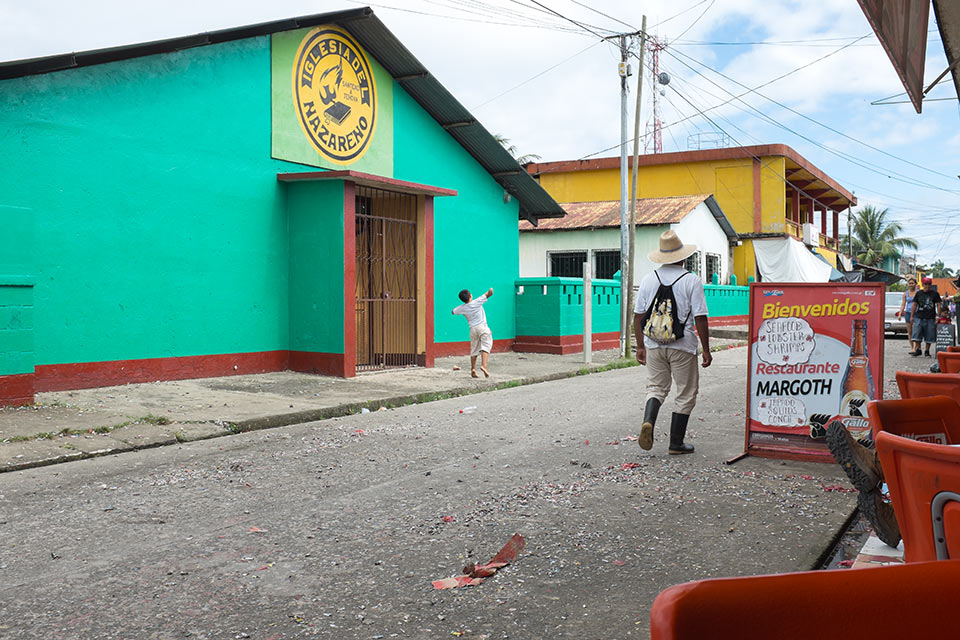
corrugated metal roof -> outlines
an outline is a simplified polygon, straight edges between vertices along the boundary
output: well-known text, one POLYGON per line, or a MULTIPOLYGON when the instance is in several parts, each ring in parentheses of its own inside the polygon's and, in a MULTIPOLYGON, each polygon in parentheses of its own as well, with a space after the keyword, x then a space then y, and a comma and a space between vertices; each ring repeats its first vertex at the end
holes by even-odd
POLYGON ((520 217, 535 223, 540 218, 557 218, 564 215, 564 211, 533 177, 529 175, 503 147, 429 72, 374 14, 368 6, 360 9, 323 13, 147 43, 25 60, 0 63, 0 80, 57 71, 149 55, 172 52, 193 47, 219 43, 283 31, 334 23, 343 26, 449 134, 461 144, 477 161, 520 204, 520 217))
MULTIPOLYGON (((566 213, 565 217, 558 219, 542 220, 536 229, 527 222, 520 222, 520 231, 540 231, 586 229, 616 227, 620 227, 620 200, 565 203, 560 205, 566 213)), ((638 199, 636 209, 636 225, 656 225, 671 224, 679 222, 704 201, 713 197, 709 194, 638 199)))

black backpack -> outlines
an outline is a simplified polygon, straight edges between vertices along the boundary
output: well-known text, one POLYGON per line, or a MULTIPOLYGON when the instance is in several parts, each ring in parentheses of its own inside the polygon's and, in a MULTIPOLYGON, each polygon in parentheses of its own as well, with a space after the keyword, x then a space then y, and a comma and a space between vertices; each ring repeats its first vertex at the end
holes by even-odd
POLYGON ((654 271, 660 286, 645 314, 642 331, 643 335, 660 344, 669 344, 683 337, 685 324, 689 319, 689 312, 686 320, 681 323, 678 316, 677 305, 673 291, 673 286, 682 278, 691 272, 685 272, 670 284, 666 285, 660 280, 658 272, 654 271))

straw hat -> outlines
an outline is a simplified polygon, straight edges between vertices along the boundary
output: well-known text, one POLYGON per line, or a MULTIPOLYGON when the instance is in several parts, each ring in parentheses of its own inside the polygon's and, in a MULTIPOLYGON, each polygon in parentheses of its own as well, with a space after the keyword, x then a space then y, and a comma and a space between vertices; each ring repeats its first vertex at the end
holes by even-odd
POLYGON ((690 244, 683 244, 677 235, 673 230, 667 230, 660 235, 659 244, 659 250, 648 253, 648 257, 652 262, 660 264, 668 264, 682 261, 694 253, 697 249, 696 245, 690 244))

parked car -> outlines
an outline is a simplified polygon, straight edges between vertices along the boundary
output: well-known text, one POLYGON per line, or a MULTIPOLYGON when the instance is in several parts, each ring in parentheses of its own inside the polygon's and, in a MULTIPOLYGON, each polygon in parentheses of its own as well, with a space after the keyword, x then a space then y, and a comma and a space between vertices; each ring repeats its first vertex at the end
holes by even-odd
POLYGON ((890 333, 907 335, 907 326, 904 318, 897 315, 900 310, 900 306, 903 300, 904 292, 887 292, 885 295, 885 320, 884 327, 885 333, 890 333))

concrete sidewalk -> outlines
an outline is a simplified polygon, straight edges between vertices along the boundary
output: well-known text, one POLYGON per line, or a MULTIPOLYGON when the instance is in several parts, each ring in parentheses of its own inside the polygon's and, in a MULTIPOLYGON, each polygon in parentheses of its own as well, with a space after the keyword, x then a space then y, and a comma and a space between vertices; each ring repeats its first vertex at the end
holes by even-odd
MULTIPOLYGON (((362 373, 351 380, 288 372, 148 383, 38 394, 36 406, 0 408, 0 472, 16 470, 102 455, 216 437, 246 431, 303 423, 332 417, 470 394, 568 377, 636 363, 617 361, 616 350, 594 352, 591 365, 584 364, 582 353, 563 356, 512 352, 492 354, 490 362, 491 378, 470 378, 468 357, 439 358, 432 369, 414 368, 362 373)), ((720 349, 726 345, 724 340, 717 340, 720 349)), ((464 407, 472 403, 465 397, 464 407)))

